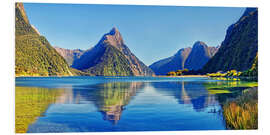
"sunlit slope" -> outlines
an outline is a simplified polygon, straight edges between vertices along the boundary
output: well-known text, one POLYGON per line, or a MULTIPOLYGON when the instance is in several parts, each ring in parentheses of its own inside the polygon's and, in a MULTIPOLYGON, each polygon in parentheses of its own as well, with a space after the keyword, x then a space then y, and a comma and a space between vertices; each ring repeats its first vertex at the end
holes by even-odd
POLYGON ((15 35, 16 33, 15 40, 15 70, 16 76, 65 76, 72 75, 66 62, 63 57, 59 55, 56 51, 50 44, 45 37, 40 35, 38 31, 30 24, 25 11, 22 3, 16 3, 15 10, 15 15, 16 19, 15 24, 15 35))

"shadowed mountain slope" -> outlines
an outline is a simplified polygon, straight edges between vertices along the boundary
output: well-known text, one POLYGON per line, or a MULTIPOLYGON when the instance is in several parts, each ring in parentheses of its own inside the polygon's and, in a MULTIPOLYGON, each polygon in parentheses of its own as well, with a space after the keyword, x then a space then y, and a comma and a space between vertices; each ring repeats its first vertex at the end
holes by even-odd
POLYGON ((115 28, 114 27, 111 31, 103 36, 96 46, 93 47, 84 52, 81 57, 73 62, 72 67, 82 71, 90 73, 95 75, 108 76, 150 76, 154 75, 153 71, 149 68, 136 57, 129 49, 124 43, 123 39, 119 31, 115 28))
POLYGON ((191 70, 197 70, 202 68, 211 57, 215 55, 215 54, 218 50, 219 47, 209 47, 204 43, 200 41, 197 41, 193 46, 192 48, 188 47, 189 48, 183 48, 178 51, 175 55, 168 58, 163 59, 158 61, 154 63, 149 66, 155 73, 157 75, 166 75, 168 72, 173 71, 185 69, 185 68, 191 70))
POLYGON ((215 47, 208 47, 204 42, 198 41, 193 45, 192 50, 189 55, 187 59, 186 60, 184 67, 190 70, 198 70, 202 68, 215 53, 217 50, 217 48, 215 47))
POLYGON ((175 71, 179 69, 184 69, 184 65, 187 58, 191 51, 191 50, 190 46, 189 48, 183 48, 178 51, 175 55, 168 58, 163 59, 158 61, 154 63, 149 66, 155 73, 157 75, 165 75, 169 72, 171 71, 175 71))
POLYGON ((236 23, 231 25, 227 30, 227 33, 225 38, 221 45, 219 50, 212 59, 210 59, 208 63, 204 66, 203 71, 208 73, 213 72, 222 71, 226 71, 234 69, 239 71, 243 71, 249 69, 252 65, 258 51, 258 9, 256 8, 247 8, 243 15, 236 23))

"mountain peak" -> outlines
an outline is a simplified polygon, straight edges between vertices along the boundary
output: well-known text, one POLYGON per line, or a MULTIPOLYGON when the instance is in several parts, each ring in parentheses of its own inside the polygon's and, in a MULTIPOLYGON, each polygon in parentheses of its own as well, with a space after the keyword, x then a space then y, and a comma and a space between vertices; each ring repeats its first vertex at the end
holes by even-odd
POLYGON ((139 76, 146 76, 144 75, 150 76, 154 75, 153 71, 149 68, 134 55, 124 43, 123 39, 120 33, 117 28, 113 27, 110 31, 103 36, 96 46, 93 47, 93 48, 86 51, 80 56, 80 58, 73 62, 72 67, 92 74, 95 75, 99 75, 120 76, 128 76, 132 75, 139 76))
POLYGON ((124 43, 123 39, 120 33, 116 27, 113 27, 110 31, 110 32, 105 34, 98 44, 107 45, 111 45, 119 49, 121 48, 121 47, 124 43))
POLYGON ((15 37, 16 59, 15 66, 16 76, 69 76, 73 74, 68 65, 61 55, 55 51, 48 41, 44 36, 39 36, 38 30, 34 26, 29 23, 26 12, 25 12, 23 3, 15 3, 15 37), (42 66, 39 62, 43 62, 42 66))
MULTIPOLYGON (((189 55, 187 59, 186 58, 185 66, 184 64, 185 68, 186 68, 190 70, 198 70, 202 68, 208 61, 211 57, 212 55, 209 53, 210 47, 208 47, 205 43, 201 41, 197 41, 193 46, 192 50, 189 55)), ((215 50, 211 51, 214 53, 215 50)))
POLYGON ((249 7, 251 8, 246 8, 246 9, 243 14, 241 18, 240 19, 245 16, 247 16, 251 13, 257 11, 255 10, 259 10, 257 8, 253 8, 249 7))
POLYGON ((187 50, 189 55, 189 51, 190 52, 192 48, 190 47, 186 47, 188 48, 182 48, 178 50, 176 54, 173 55, 175 56, 182 55, 183 52, 184 54, 187 50))
POLYGON ((115 27, 113 27, 109 33, 110 35, 114 35, 118 33, 120 33, 118 29, 115 27))
POLYGON ((26 15, 23 3, 19 2, 18 1, 15 5, 15 8, 19 9, 22 16, 22 17, 26 23, 30 23, 29 22, 27 15, 26 15))
POLYGON ((214 73, 212 72, 222 71, 226 71, 234 69, 234 70, 241 71, 249 70, 253 63, 254 58, 255 58, 258 51, 258 9, 256 8, 247 8, 240 19, 235 23, 228 27, 226 35, 219 49, 219 50, 209 62, 204 66, 203 71, 203 72, 214 73))
POLYGON ((196 41, 198 42, 195 42, 193 46, 206 45, 205 43, 201 41, 196 41))

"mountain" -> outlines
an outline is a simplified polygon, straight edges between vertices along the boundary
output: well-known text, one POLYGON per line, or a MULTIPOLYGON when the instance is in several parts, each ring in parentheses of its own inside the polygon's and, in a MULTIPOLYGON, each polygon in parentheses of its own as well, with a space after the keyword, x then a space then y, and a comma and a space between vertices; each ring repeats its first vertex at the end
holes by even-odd
POLYGON ((58 47, 54 47, 59 54, 65 59, 68 64, 68 65, 72 65, 74 60, 79 59, 81 55, 82 55, 84 51, 80 49, 72 49, 74 50, 70 49, 67 49, 58 47))
POLYGON ((187 58, 185 62, 184 67, 190 70, 198 70, 202 68, 215 53, 217 50, 217 48, 215 47, 208 47, 205 43, 201 41, 198 41, 193 45, 192 50, 187 58))
POLYGON ((208 47, 209 54, 212 58, 218 51, 220 46, 215 46, 217 47, 213 46, 212 47, 208 47))
POLYGON ((15 72, 16 76, 64 76, 73 75, 70 70, 68 65, 62 56, 57 53, 57 52, 50 44, 44 36, 41 36, 37 29, 32 26, 29 21, 25 11, 22 3, 16 3, 15 6, 15 63, 15 72))
POLYGON ((179 50, 176 54, 168 58, 163 59, 156 62, 155 62, 149 66, 155 73, 157 75, 166 75, 168 72, 173 71, 185 69, 185 68, 191 70, 196 70, 201 69, 204 65, 211 57, 215 55, 215 54, 218 50, 219 47, 209 47, 204 43, 201 41, 197 41, 193 46, 192 48, 188 47, 189 48, 183 48, 179 50))
POLYGON ((163 59, 156 62, 155 62, 149 66, 155 73, 157 75, 165 75, 169 72, 171 71, 175 71, 179 69, 184 69, 184 66, 185 62, 191 51, 191 48, 189 47, 187 48, 183 48, 179 50, 176 54, 168 58, 163 59))
POLYGON ((104 35, 98 43, 94 47, 87 50, 83 53, 79 59, 75 60, 71 66, 72 67, 79 70, 96 75, 105 76, 150 76, 154 75, 154 72, 149 68, 134 55, 125 44, 123 39, 118 29, 114 28, 110 31, 110 32, 104 35))
POLYGON ((256 77, 258 80, 258 54, 257 54, 250 69, 246 70, 247 71, 242 72, 241 76, 251 77, 255 79, 256 77))
POLYGON ((251 73, 250 76, 253 76, 258 77, 258 54, 257 54, 252 65, 250 69, 251 73))
POLYGON ((257 54, 258 50, 258 9, 256 8, 247 8, 243 15, 242 16, 236 23, 231 25, 227 30, 226 36, 220 47, 219 51, 216 53, 214 57, 209 60, 207 64, 203 67, 203 71, 207 73, 215 72, 220 71, 226 71, 234 69, 238 71, 243 71, 249 69, 250 69, 257 54))

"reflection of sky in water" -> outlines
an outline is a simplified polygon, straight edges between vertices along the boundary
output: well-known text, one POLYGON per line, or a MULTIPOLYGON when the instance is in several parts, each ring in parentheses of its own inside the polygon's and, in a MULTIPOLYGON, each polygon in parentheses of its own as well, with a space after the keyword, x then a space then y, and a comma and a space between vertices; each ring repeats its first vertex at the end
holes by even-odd
MULTIPOLYGON (((163 78, 159 80, 156 78, 152 79, 138 78, 125 79, 122 83, 118 78, 114 81, 101 78, 97 77, 97 81, 92 78, 88 80, 83 77, 81 81, 79 77, 77 78, 68 78, 52 80, 50 78, 46 79, 42 78, 43 84, 35 83, 31 83, 31 79, 26 81, 18 79, 15 83, 19 86, 28 86, 38 85, 38 87, 53 86, 64 88, 64 92, 56 98, 55 102, 50 105, 42 116, 37 119, 34 123, 29 126, 28 132, 72 132, 107 131, 162 131, 185 130, 198 130, 221 129, 225 128, 222 115, 220 112, 221 108, 215 95, 209 94, 203 83, 214 81, 206 78, 195 78, 184 79, 180 78, 172 79, 163 78), (70 82, 77 82, 77 85, 67 84, 70 82), (55 85, 50 85, 53 81, 55 85), (112 82, 110 83, 103 83, 105 82, 112 82)), ((39 77, 37 82, 40 82, 39 77)))
POLYGON ((95 77, 84 76, 80 77, 17 77, 15 81, 17 87, 18 86, 28 86, 53 88, 57 88, 57 87, 61 88, 66 85, 71 85, 74 87, 78 87, 96 84, 102 83, 117 82, 163 82, 182 81, 187 81, 191 82, 194 81, 199 82, 197 81, 204 82, 209 82, 213 81, 215 82, 217 80, 209 80, 205 77, 206 78, 181 78, 175 77, 177 78, 169 77, 100 77, 95 77))
POLYGON ((93 104, 54 104, 50 106, 49 107, 46 111, 46 114, 59 114, 72 113, 76 114, 77 113, 88 114, 86 113, 96 112, 97 110, 93 104))

